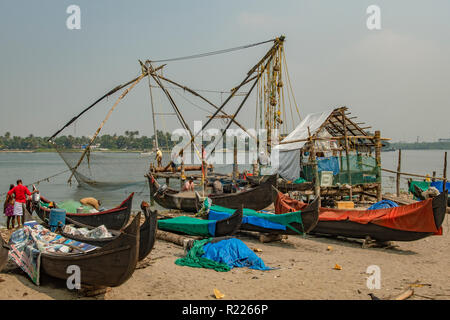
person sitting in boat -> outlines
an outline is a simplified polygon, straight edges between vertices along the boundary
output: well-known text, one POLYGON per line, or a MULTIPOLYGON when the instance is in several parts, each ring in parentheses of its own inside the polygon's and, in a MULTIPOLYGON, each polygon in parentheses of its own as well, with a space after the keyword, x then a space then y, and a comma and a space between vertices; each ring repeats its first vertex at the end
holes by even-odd
POLYGON ((14 214, 17 218, 18 224, 23 226, 23 210, 26 204, 27 200, 27 196, 30 196, 35 193, 39 192, 37 189, 32 192, 30 192, 28 188, 22 184, 22 180, 20 179, 18 180, 17 181, 17 185, 8 192, 8 196, 14 194, 15 198, 14 209, 14 214))
POLYGON ((221 180, 216 179, 213 183, 212 187, 213 193, 214 194, 223 194, 224 190, 223 192, 223 186, 221 182, 219 181, 221 180))
POLYGON ((155 158, 157 162, 157 166, 160 167, 162 166, 162 159, 163 155, 161 150, 158 147, 156 151, 156 156, 155 158))
POLYGON ((190 177, 185 183, 182 189, 182 191, 194 191, 194 187, 195 187, 193 180, 194 180, 193 177, 190 177))

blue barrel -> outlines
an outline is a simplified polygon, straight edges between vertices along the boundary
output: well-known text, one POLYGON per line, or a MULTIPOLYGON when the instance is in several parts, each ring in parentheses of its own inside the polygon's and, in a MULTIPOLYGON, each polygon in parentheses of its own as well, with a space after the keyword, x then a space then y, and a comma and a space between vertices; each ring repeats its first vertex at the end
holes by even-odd
POLYGON ((67 210, 61 209, 51 209, 49 217, 49 223, 50 229, 53 233, 55 231, 60 224, 64 226, 65 225, 66 211, 67 210))

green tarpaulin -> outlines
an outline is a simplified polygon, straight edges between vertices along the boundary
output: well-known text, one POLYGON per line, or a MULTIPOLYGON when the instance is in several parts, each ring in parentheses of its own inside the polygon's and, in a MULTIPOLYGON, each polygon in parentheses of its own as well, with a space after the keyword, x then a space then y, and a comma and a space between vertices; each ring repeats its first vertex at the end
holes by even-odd
POLYGON ((231 268, 227 264, 223 263, 216 262, 210 259, 201 257, 205 254, 204 245, 211 241, 213 239, 211 238, 207 239, 194 241, 194 244, 185 257, 176 260, 175 264, 182 266, 187 266, 199 268, 205 268, 214 269, 215 271, 224 272, 231 270, 231 268))
MULTIPOLYGON (((298 214, 298 212, 294 212, 282 214, 271 214, 258 212, 252 209, 244 208, 243 213, 244 216, 252 216, 260 218, 265 219, 271 222, 276 223, 283 225, 292 229, 290 224, 295 222, 302 225, 301 214, 298 214)), ((236 210, 223 207, 216 205, 212 205, 210 210, 232 214, 233 214, 236 210)), ((296 230, 297 232, 301 233, 300 231, 296 230)))
POLYGON ((210 237, 211 235, 209 230, 211 230, 210 223, 215 225, 216 221, 203 220, 196 218, 184 216, 180 216, 174 218, 168 219, 164 219, 158 220, 158 229, 169 231, 173 231, 180 232, 191 235, 206 236, 210 237))
POLYGON ((424 181, 411 181, 409 189, 409 192, 412 193, 414 192, 414 185, 415 185, 421 189, 422 191, 426 191, 428 190, 430 186, 430 182, 424 181))

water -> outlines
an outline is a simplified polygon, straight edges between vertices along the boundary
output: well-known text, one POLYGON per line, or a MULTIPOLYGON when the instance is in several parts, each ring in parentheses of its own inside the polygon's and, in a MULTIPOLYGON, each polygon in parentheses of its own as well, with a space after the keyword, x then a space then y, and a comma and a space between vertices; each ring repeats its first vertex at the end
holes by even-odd
MULTIPOLYGON (((105 164, 101 177, 107 181, 138 181, 139 183, 124 189, 109 191, 83 189, 79 187, 74 178, 71 186, 67 182, 69 176, 68 172, 41 183, 37 187, 42 195, 56 202, 71 199, 76 200, 90 196, 101 200, 104 207, 109 208, 116 206, 132 192, 136 192, 133 203, 133 209, 138 210, 142 201, 149 201, 149 189, 144 176, 148 169, 150 162, 154 160, 154 155, 146 156, 135 153, 98 153, 96 157, 96 165, 102 167, 102 157, 105 164)), ((22 179, 25 185, 68 169, 57 153, 0 153, 0 194, 6 192, 11 183, 15 184, 17 179, 22 179)), ((403 150, 402 155, 402 172, 432 175, 435 170, 438 176, 442 176, 443 168, 444 150, 403 150)), ((382 152, 382 167, 391 170, 397 170, 397 162, 398 152, 382 152)), ((395 192, 395 175, 383 172, 383 192, 395 192)), ((222 173, 230 173, 233 165, 216 165, 214 171, 222 173)), ((401 189, 407 190, 406 176, 401 182, 401 189)), ((164 154, 163 163, 167 163, 170 154, 164 154)), ((0 223, 4 225, 4 215, 0 213, 0 223)), ((250 166, 239 165, 239 169, 250 169, 250 166)), ((178 187, 178 182, 173 179, 173 186, 178 187)))

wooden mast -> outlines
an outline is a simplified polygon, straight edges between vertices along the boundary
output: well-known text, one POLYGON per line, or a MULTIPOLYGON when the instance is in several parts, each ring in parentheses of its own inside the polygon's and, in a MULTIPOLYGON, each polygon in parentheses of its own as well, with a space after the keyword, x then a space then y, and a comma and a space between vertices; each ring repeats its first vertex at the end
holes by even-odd
MULTIPOLYGON (((148 82, 149 86, 150 98, 152 113, 152 118, 154 131, 155 141, 155 145, 156 149, 159 149, 158 140, 156 123, 155 118, 154 106, 153 99, 151 81, 151 77, 150 72, 147 72, 148 82)), ((146 65, 148 71, 149 69, 149 64, 150 64, 147 60, 146 65)))

